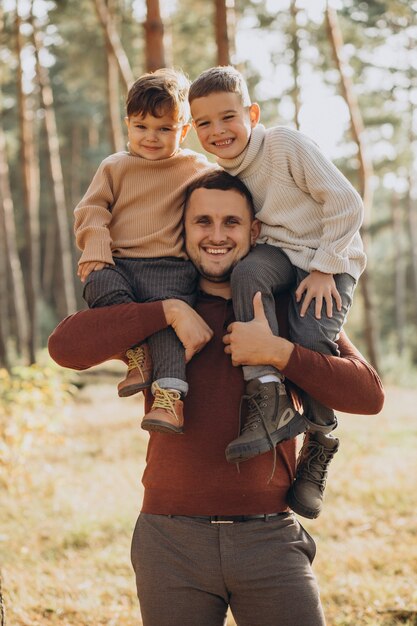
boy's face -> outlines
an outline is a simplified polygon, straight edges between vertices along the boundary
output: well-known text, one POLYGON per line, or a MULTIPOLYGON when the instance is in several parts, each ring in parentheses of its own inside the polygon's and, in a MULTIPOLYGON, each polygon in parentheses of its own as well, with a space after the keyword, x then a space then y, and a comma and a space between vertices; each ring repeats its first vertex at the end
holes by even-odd
POLYGON ((140 113, 125 118, 128 130, 129 147, 132 153, 145 159, 154 161, 168 158, 174 155, 178 151, 180 144, 184 139, 190 127, 190 124, 182 124, 177 121, 173 115, 169 113, 165 114, 160 117, 155 117, 149 114, 144 116, 140 113))
POLYGON ((244 107, 238 94, 225 92, 217 92, 206 96, 194 99, 191 104, 191 112, 193 120, 193 125, 203 148, 208 152, 225 159, 232 159, 238 156, 245 148, 249 140, 252 129, 259 123, 260 113, 259 106, 255 103, 248 107, 244 107))

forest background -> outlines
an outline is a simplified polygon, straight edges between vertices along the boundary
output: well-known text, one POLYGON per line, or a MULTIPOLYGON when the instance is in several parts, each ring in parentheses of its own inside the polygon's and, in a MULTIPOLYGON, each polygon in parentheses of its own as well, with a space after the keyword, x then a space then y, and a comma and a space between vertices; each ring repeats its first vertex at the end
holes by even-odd
MULTIPOLYGON (((241 69, 249 83, 253 99, 260 103, 264 125, 282 124, 296 127, 313 138, 352 182, 365 200, 365 219, 362 232, 370 262, 357 291, 356 302, 349 319, 348 332, 365 355, 388 379, 409 384, 417 363, 417 87, 417 2, 387 0, 334 2, 295 0, 182 0, 166 2, 151 0, 2 0, 0 8, 0 366, 34 363, 55 323, 83 305, 76 267, 78 257, 72 232, 72 211, 87 187, 100 161, 108 154, 125 147, 124 101, 128 85, 141 73, 165 65, 181 66, 192 80, 206 67, 231 62, 241 69)), ((200 149, 193 131, 189 136, 188 146, 200 149)))
MULTIPOLYGON (((179 66, 193 79, 210 65, 233 63, 246 75, 253 100, 260 103, 264 125, 286 124, 311 136, 359 190, 366 208, 362 232, 369 264, 360 281, 347 326, 350 337, 381 374, 388 391, 384 412, 374 420, 351 416, 340 425, 343 448, 334 465, 338 479, 329 484, 325 516, 311 529, 322 542, 316 565, 329 624, 333 626, 417 625, 415 511, 417 328, 417 1, 413 0, 125 0, 0 0, 0 625, 6 624, 2 595, 2 582, 11 625, 30 626, 49 624, 137 625, 137 604, 127 552, 138 504, 135 498, 138 472, 143 465, 147 441, 137 427, 138 407, 134 400, 122 410, 114 393, 115 373, 68 374, 51 364, 46 351, 47 336, 63 317, 84 306, 76 273, 78 255, 73 238, 73 211, 104 156, 125 148, 124 102, 128 86, 143 72, 165 66, 179 66)), ((201 150, 193 131, 187 138, 188 147, 201 150)))

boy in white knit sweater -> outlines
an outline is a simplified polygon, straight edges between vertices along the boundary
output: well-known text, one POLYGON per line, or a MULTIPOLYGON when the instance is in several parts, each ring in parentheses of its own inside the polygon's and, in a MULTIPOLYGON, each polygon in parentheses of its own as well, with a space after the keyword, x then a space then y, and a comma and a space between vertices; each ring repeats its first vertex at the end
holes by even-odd
MULTIPOLYGON (((185 190, 193 180, 212 167, 205 157, 190 150, 181 150, 180 145, 189 130, 188 80, 181 71, 170 69, 162 69, 143 75, 130 88, 126 103, 126 120, 129 141, 128 150, 111 155, 101 163, 85 195, 75 209, 75 230, 77 246, 83 251, 78 266, 78 274, 85 285, 83 295, 90 308, 126 303, 178 298, 193 305, 197 274, 184 252, 182 219, 185 190)), ((142 429, 181 434, 183 427, 183 403, 181 399, 187 392, 184 348, 170 327, 149 338, 148 343, 133 347, 123 356, 128 364, 127 378, 118 385, 119 396, 129 396, 151 385, 153 359, 153 376, 152 391, 155 398, 152 408, 142 421, 142 429)), ((210 340, 211 332, 207 327, 205 340, 210 340)))
MULTIPOLYGON (((247 322, 253 319, 253 296, 261 291, 266 316, 274 334, 279 334, 273 294, 292 287, 292 298, 289 311, 290 337, 295 342, 322 353, 338 355, 336 341, 351 305, 354 288, 366 262, 359 230, 363 217, 363 206, 360 196, 336 167, 321 153, 316 144, 298 131, 279 126, 268 129, 259 124, 260 112, 259 105, 251 102, 246 84, 241 74, 233 66, 211 68, 202 73, 191 85, 189 97, 193 122, 202 147, 217 157, 217 163, 232 175, 239 176, 252 193, 257 217, 262 224, 259 244, 234 269, 231 281, 235 314, 238 321, 247 322)), ((277 431, 291 416, 294 410, 285 389, 282 375, 271 367, 243 366, 247 388, 248 415, 243 421, 239 437, 227 446, 226 455, 229 462, 239 462, 268 451, 277 444, 277 431)), ((300 457, 296 478, 288 495, 288 502, 294 511, 306 517, 316 518, 321 510, 328 466, 338 447, 338 440, 329 433, 338 425, 333 410, 320 404, 310 396, 302 393, 304 413, 310 431, 300 457)))

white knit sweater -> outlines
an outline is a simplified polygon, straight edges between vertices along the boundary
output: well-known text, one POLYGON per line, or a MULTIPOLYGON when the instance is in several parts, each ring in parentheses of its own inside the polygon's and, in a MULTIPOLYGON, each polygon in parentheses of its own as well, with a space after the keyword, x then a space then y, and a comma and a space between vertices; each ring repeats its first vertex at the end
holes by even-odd
POLYGON ((257 217, 263 223, 259 242, 280 246, 284 250, 294 265, 308 272, 315 270, 333 274, 348 273, 357 280, 367 263, 359 231, 363 218, 363 203, 358 193, 343 175, 322 153, 314 142, 300 132, 281 126, 268 129, 259 124, 253 129, 249 143, 244 152, 234 159, 218 159, 218 163, 229 173, 242 179, 252 193, 257 217))

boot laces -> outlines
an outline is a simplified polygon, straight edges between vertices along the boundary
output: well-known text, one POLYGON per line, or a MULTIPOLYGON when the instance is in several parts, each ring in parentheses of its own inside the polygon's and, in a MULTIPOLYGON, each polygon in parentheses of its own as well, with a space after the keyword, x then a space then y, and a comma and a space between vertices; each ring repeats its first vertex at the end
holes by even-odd
POLYGON ((143 369, 145 364, 145 360, 146 356, 144 346, 138 346, 127 350, 126 355, 128 358, 128 371, 138 368, 142 375, 143 373, 143 369))
POLYGON ((258 427, 259 423, 263 425, 267 438, 271 446, 273 453, 273 466, 271 474, 268 480, 268 484, 272 480, 276 467, 276 449, 267 426, 263 409, 267 406, 267 402, 269 397, 266 388, 262 386, 257 392, 251 395, 245 395, 241 397, 240 412, 240 423, 241 421, 241 410, 243 401, 246 400, 248 404, 249 409, 242 428, 241 430, 241 434, 249 430, 253 430, 258 427))
POLYGON ((319 486, 320 490, 324 492, 327 476, 327 468, 335 453, 335 450, 331 450, 327 448, 313 439, 303 443, 299 458, 299 467, 297 473, 297 479, 303 478, 319 486))
POLYGON ((157 383, 153 383, 152 388, 152 392, 154 395, 154 401, 152 406, 152 410, 157 409, 162 409, 167 411, 174 416, 179 423, 179 419, 175 408, 175 402, 181 399, 181 395, 179 391, 161 388, 157 383))

